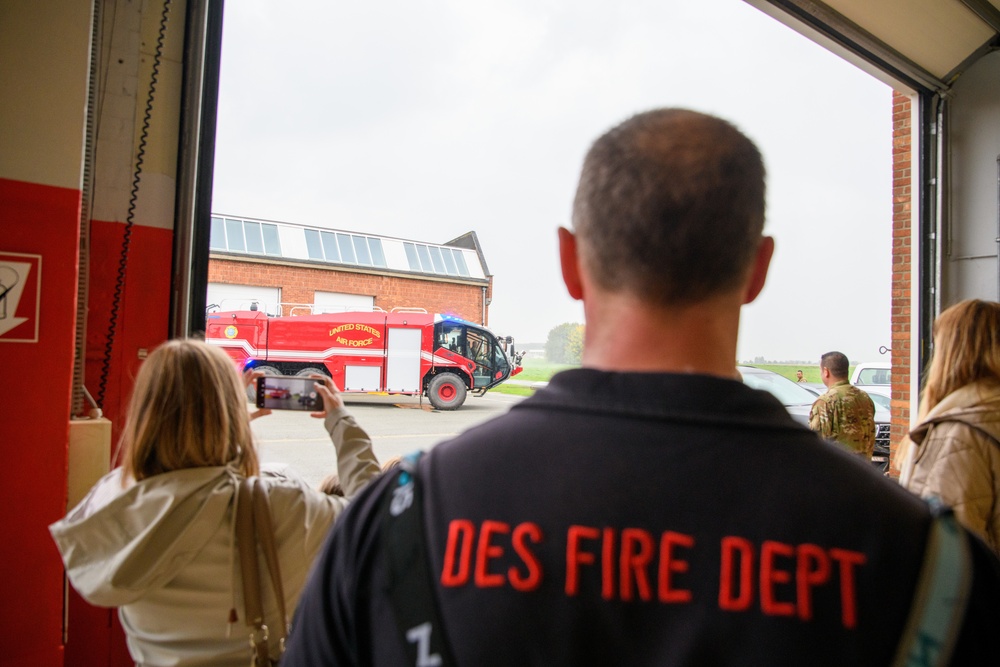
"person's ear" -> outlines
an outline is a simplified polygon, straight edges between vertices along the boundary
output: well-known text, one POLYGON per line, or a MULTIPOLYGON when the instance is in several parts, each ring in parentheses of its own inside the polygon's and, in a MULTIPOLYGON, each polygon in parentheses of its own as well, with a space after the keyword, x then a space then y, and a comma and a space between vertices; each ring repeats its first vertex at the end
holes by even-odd
POLYGON ((748 304, 752 302, 758 297, 764 286, 775 247, 774 237, 764 236, 761 240, 754 257, 743 303, 748 304))
POLYGON ((563 227, 558 227, 558 232, 560 263, 563 279, 568 292, 573 299, 580 300, 583 296, 583 288, 580 273, 579 260, 577 250, 577 241, 575 235, 569 230, 563 227))

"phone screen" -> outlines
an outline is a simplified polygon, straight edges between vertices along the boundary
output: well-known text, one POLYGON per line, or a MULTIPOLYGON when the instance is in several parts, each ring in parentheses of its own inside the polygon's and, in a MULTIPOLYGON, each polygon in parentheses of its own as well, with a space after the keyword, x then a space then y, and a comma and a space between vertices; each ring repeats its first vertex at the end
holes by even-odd
POLYGON ((312 378, 291 376, 265 376, 257 379, 256 406, 260 408, 287 410, 323 411, 323 402, 321 397, 314 386, 316 381, 312 378))

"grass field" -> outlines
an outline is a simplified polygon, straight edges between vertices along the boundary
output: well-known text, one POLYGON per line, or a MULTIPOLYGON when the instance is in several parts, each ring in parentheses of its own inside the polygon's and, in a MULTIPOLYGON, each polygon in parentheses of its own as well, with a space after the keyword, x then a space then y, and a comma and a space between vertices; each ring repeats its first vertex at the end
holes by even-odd
POLYGON ((754 367, 772 371, 792 380, 796 381, 796 370, 802 370, 805 382, 821 384, 820 370, 818 366, 779 364, 750 364, 754 367))
MULTIPOLYGON (((512 378, 517 381, 526 382, 547 382, 556 372, 575 367, 571 364, 556 364, 540 359, 525 359, 522 363, 523 371, 512 378)), ((504 383, 490 390, 494 392, 513 395, 528 396, 535 392, 531 387, 504 383)))

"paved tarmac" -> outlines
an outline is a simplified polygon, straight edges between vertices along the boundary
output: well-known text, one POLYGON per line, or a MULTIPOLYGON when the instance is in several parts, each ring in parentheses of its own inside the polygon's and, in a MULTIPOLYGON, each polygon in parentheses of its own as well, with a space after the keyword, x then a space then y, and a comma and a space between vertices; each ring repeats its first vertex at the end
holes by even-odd
MULTIPOLYGON (((348 409, 372 438, 374 451, 380 461, 419 450, 426 450, 482 422, 504 413, 524 397, 495 393, 489 393, 482 397, 469 396, 462 407, 454 411, 437 411, 425 399, 421 402, 418 397, 366 395, 347 396, 345 402, 348 409)), ((289 466, 314 487, 329 473, 336 469, 335 451, 319 419, 311 418, 307 412, 281 410, 253 421, 252 428, 264 463, 289 466)))

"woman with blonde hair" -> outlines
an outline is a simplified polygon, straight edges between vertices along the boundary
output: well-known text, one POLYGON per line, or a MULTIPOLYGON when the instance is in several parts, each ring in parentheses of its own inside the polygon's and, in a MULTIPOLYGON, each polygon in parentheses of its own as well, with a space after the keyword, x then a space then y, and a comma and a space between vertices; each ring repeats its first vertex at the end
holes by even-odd
MULTIPOLYGON (((144 363, 138 374, 121 439, 122 465, 104 477, 68 516, 50 527, 74 587, 92 604, 118 608, 132 657, 138 665, 247 665, 250 655, 242 596, 240 563, 235 535, 236 492, 240 479, 261 474, 242 383, 233 361, 220 349, 195 340, 173 340, 158 347, 144 363)), ((286 611, 294 611, 309 568, 334 520, 366 482, 381 472, 368 437, 347 412, 330 377, 315 376, 325 410, 311 415, 322 419, 336 449, 340 478, 347 498, 323 494, 298 479, 264 473, 260 478, 268 490, 286 611)), ((265 620, 274 628, 281 615, 270 585, 261 585, 265 620)), ((279 632, 271 630, 271 656, 280 655, 279 632)))
POLYGON ((923 498, 936 497, 953 507, 960 522, 981 537, 1000 556, 1000 398, 1000 303, 967 299, 947 309, 939 315, 934 325, 934 348, 921 395, 918 424, 901 445, 901 484, 923 498))

